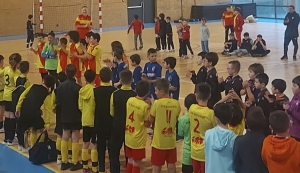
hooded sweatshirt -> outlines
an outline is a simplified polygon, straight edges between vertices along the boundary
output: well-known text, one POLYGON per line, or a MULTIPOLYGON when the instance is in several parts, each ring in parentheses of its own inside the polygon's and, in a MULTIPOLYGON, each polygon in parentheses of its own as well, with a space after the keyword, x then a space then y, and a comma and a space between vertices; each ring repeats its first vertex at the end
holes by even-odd
POLYGON ((265 163, 268 167, 269 173, 299 173, 300 171, 300 143, 295 140, 295 139, 290 137, 286 138, 281 138, 273 136, 275 135, 270 135, 264 140, 262 150, 262 158, 265 163))
POLYGON ((94 91, 94 85, 90 84, 87 84, 81 88, 79 92, 79 98, 78 102, 79 108, 82 112, 82 126, 94 127, 95 106, 94 91))
POLYGON ((214 128, 206 131, 205 136, 205 161, 205 173, 235 173, 234 169, 233 168, 233 147, 236 136, 233 132, 227 129, 222 128, 218 126, 214 128))

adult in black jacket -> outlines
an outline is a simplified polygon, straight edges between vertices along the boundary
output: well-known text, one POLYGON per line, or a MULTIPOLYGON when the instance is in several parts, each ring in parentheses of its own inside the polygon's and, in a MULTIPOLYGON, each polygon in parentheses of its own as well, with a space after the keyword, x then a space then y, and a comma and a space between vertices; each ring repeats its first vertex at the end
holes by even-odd
POLYGON ((165 51, 167 46, 166 41, 167 28, 167 24, 165 20, 165 16, 162 12, 160 15, 159 13, 159 18, 160 18, 159 22, 160 26, 159 35, 160 36, 162 49, 161 50, 162 52, 165 51))
POLYGON ((71 171, 75 171, 81 169, 82 169, 82 164, 78 163, 79 147, 79 138, 81 126, 82 125, 81 120, 82 114, 78 107, 79 90, 81 89, 81 86, 76 83, 75 76, 77 70, 75 65, 69 64, 66 68, 67 80, 60 84, 58 88, 56 89, 57 93, 56 98, 56 105, 61 108, 61 119, 63 132, 61 146, 61 151, 62 159, 61 170, 66 170, 70 168, 71 171), (72 132, 72 161, 73 161, 72 165, 68 163, 68 149, 67 145, 68 141, 71 136, 71 130, 72 132))
POLYGON ((282 58, 280 59, 283 60, 288 59, 287 53, 288 51, 288 46, 290 42, 291 41, 292 41, 294 46, 294 51, 293 58, 294 60, 298 59, 296 57, 298 50, 298 40, 297 40, 299 36, 298 27, 300 20, 299 14, 295 12, 295 7, 292 5, 290 5, 289 8, 289 12, 286 16, 283 24, 287 26, 285 31, 284 44, 284 54, 282 58))

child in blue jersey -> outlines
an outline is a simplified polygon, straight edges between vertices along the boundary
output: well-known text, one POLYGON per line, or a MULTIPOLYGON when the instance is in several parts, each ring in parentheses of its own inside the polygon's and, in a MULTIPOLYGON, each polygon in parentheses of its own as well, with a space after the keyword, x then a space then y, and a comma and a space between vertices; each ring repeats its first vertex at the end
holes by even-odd
POLYGON ((150 48, 147 53, 148 59, 149 57, 149 62, 146 63, 144 67, 144 69, 142 75, 142 80, 147 80, 150 84, 150 97, 152 97, 155 99, 157 99, 157 97, 155 93, 155 90, 154 83, 157 79, 161 78, 162 67, 156 60, 157 56, 157 52, 156 49, 152 48, 150 48))
POLYGON ((128 68, 127 64, 123 61, 123 54, 122 50, 118 49, 116 49, 113 53, 114 58, 112 64, 111 63, 112 68, 111 68, 113 72, 112 81, 112 85, 117 88, 121 87, 120 78, 119 76, 120 72, 128 68))
POLYGON ((140 55, 136 54, 135 54, 131 56, 130 55, 131 65, 136 68, 134 69, 133 74, 133 80, 132 85, 131 85, 133 90, 135 90, 136 86, 136 85, 141 79, 142 74, 143 70, 140 65, 141 59, 140 55))
POLYGON ((169 87, 170 92, 170 96, 174 99, 178 100, 179 98, 180 84, 179 80, 180 80, 178 75, 175 69, 174 69, 176 65, 176 59, 173 57, 168 57, 164 59, 164 67, 167 69, 165 77, 169 82, 170 84, 170 89, 169 87))

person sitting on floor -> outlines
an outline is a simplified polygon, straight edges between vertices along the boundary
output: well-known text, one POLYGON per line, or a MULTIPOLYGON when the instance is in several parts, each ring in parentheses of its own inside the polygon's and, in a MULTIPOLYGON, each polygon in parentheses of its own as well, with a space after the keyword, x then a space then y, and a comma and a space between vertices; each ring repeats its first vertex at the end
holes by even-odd
POLYGON ((253 45, 252 47, 252 51, 250 53, 252 57, 263 57, 270 53, 270 49, 269 51, 266 46, 266 41, 263 39, 261 34, 259 34, 258 36, 257 34, 257 39, 255 40, 253 45))
POLYGON ((223 50, 222 55, 229 55, 229 53, 231 53, 236 50, 237 50, 238 45, 238 41, 236 39, 234 35, 234 33, 230 33, 229 36, 230 38, 227 43, 226 41, 224 44, 224 52, 223 50))
POLYGON ((245 32, 244 35, 244 37, 242 41, 241 47, 239 49, 232 51, 234 52, 229 53, 229 55, 238 55, 236 56, 240 57, 244 55, 246 55, 251 51, 253 44, 253 40, 249 37, 249 33, 247 32, 245 32))

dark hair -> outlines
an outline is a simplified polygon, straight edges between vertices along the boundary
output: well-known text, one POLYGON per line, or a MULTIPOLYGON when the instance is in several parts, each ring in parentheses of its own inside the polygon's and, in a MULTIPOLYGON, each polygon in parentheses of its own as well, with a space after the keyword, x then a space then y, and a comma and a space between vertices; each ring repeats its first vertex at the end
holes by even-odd
POLYGON ((193 104, 197 104, 197 102, 195 94, 190 94, 186 96, 184 100, 184 105, 189 111, 190 106, 193 104))
POLYGON ((88 7, 84 5, 83 7, 82 5, 82 10, 84 8, 88 8, 88 7))
POLYGON ((250 33, 246 32, 244 33, 244 37, 248 36, 249 38, 249 34, 250 33))
POLYGON ((51 31, 46 35, 48 36, 52 36, 54 38, 55 37, 55 33, 52 31, 51 31))
POLYGON ((68 78, 74 78, 75 74, 76 74, 77 70, 76 66, 73 64, 68 64, 66 67, 66 74, 68 78))
POLYGON ((256 106, 251 106, 247 112, 246 120, 248 128, 252 131, 261 132, 262 134, 265 128, 265 118, 264 113, 260 107, 256 106))
POLYGON ((86 70, 84 74, 85 79, 87 83, 92 83, 95 79, 96 75, 95 71, 94 71, 90 69, 88 70, 86 70))
POLYGON ((210 99, 211 89, 210 85, 206 83, 200 83, 196 85, 196 94, 199 100, 205 101, 210 99))
POLYGON ((27 61, 21 61, 19 65, 19 69, 22 74, 27 73, 29 70, 29 62, 27 61))
POLYGON ((264 83, 266 87, 269 81, 269 78, 267 74, 263 73, 260 74, 256 75, 256 79, 258 79, 259 83, 262 83, 260 84, 264 83))
POLYGON ((53 87, 55 83, 55 77, 51 75, 47 75, 43 78, 43 82, 46 87, 49 88, 53 87))
POLYGON ((224 125, 228 124, 231 120, 233 116, 232 113, 231 108, 228 104, 224 103, 220 103, 216 105, 215 105, 213 109, 214 111, 215 116, 219 119, 222 124, 224 125))
POLYGON ((140 55, 136 54, 130 56, 130 60, 136 64, 139 65, 141 61, 141 59, 140 55))
POLYGON ((293 83, 299 86, 300 88, 300 76, 296 76, 292 81, 292 83, 293 83))
POLYGON ((275 133, 282 133, 286 132, 289 127, 290 123, 290 120, 287 114, 286 113, 286 112, 279 110, 272 112, 269 117, 269 121, 270 125, 275 133))
POLYGON ((202 57, 202 59, 204 59, 206 54, 208 53, 203 51, 201 52, 197 55, 202 57))
POLYGON ((219 58, 217 53, 213 52, 210 52, 206 54, 205 57, 207 60, 207 61, 212 63, 212 67, 213 66, 217 65, 219 58))
POLYGON ((4 56, 2 55, 0 55, 0 61, 3 61, 4 60, 4 56))
POLYGON ((241 12, 241 8, 239 7, 235 7, 234 11, 236 11, 240 13, 241 12))
POLYGON ((163 21, 165 17, 164 13, 160 13, 159 16, 163 21))
POLYGON ((120 80, 122 83, 123 84, 127 85, 131 84, 132 80, 132 72, 129 70, 126 69, 121 71, 119 77, 120 75, 120 80))
POLYGON ((169 65, 171 69, 174 69, 176 65, 176 58, 172 57, 168 57, 164 59, 164 62, 168 65, 169 65))
POLYGON ((262 38, 262 35, 260 34, 257 35, 258 38, 262 38))
POLYGON ((125 52, 123 46, 121 42, 117 41, 113 41, 111 44, 112 52, 113 52, 117 49, 118 49, 122 50, 123 54, 123 56, 125 52))
POLYGON ((71 40, 73 40, 73 42, 78 43, 80 42, 80 35, 78 31, 76 31, 72 30, 74 31, 69 31, 68 34, 71 40))
POLYGON ((147 54, 148 57, 151 53, 152 54, 157 53, 157 50, 153 48, 149 48, 151 49, 148 49, 147 54))
POLYGON ((112 73, 110 68, 106 67, 103 67, 100 71, 100 78, 102 82, 110 82, 111 80, 112 73))
POLYGON ((22 58, 20 54, 18 53, 14 53, 10 55, 9 58, 9 63, 11 67, 13 70, 14 71, 16 70, 19 64, 22 60, 22 58))
POLYGON ((169 88, 170 84, 168 80, 163 78, 159 79, 155 81, 154 85, 158 90, 162 91, 166 94, 169 94, 169 88))
POLYGON ((274 88, 279 90, 280 93, 284 93, 284 92, 286 89, 286 82, 282 79, 274 79, 272 82, 272 84, 274 88))
POLYGON ((47 35, 48 34, 40 33, 36 33, 36 37, 41 37, 45 38, 47 35))
POLYGON ((241 122, 243 118, 243 113, 241 108, 237 103, 231 102, 233 103, 226 103, 230 106, 232 114, 232 117, 229 123, 230 125, 235 126, 239 125, 241 122))
POLYGON ((206 23, 207 19, 203 17, 202 19, 201 17, 201 21, 205 21, 206 23))
POLYGON ((241 68, 240 62, 237 60, 232 60, 234 61, 230 61, 229 64, 231 64, 234 70, 235 69, 238 73, 240 70, 240 66, 241 68))
POLYGON ((252 64, 248 67, 248 71, 249 70, 253 71, 256 75, 262 73, 264 73, 264 66, 263 68, 262 64, 258 63, 254 63, 252 64))
POLYGON ((123 58, 123 53, 121 49, 116 49, 115 51, 114 49, 113 56, 115 57, 119 60, 122 60, 123 58))
POLYGON ((94 34, 90 37, 92 37, 97 40, 98 44, 99 43, 101 38, 99 33, 92 33, 94 34))
POLYGON ((65 72, 59 72, 58 75, 58 80, 60 83, 64 82, 67 78, 67 76, 65 72))
POLYGON ((138 19, 139 16, 138 15, 134 15, 134 18, 137 19, 138 19))
POLYGON ((295 9, 295 6, 293 5, 289 5, 290 8, 295 9))
POLYGON ((156 15, 155 19, 159 19, 158 15, 157 17, 156 15))
POLYGON ((167 16, 169 17, 166 17, 167 20, 171 20, 171 17, 167 16))
POLYGON ((90 31, 84 35, 88 38, 92 36, 93 36, 94 33, 91 31, 90 31))
POLYGON ((33 17, 34 16, 30 14, 29 16, 28 14, 28 19, 32 19, 33 17))
POLYGON ((150 90, 150 86, 148 82, 146 81, 140 80, 142 81, 137 82, 136 88, 135 90, 137 94, 137 96, 141 97, 145 97, 147 94, 148 96, 148 94, 150 90))
POLYGON ((60 38, 59 42, 60 40, 60 43, 67 45, 68 42, 66 38, 60 38))

